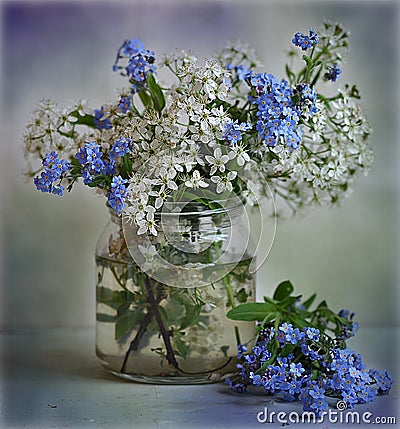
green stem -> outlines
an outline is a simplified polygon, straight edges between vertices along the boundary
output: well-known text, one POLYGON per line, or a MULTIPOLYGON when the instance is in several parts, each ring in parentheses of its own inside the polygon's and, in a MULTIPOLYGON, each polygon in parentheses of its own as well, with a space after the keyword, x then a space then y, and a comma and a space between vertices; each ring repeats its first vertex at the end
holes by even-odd
POLYGON ((150 324, 151 320, 151 314, 152 313, 148 312, 145 317, 142 321, 133 340, 132 341, 125 355, 121 368, 120 372, 125 374, 126 370, 126 367, 129 357, 131 353, 138 350, 139 344, 142 338, 146 332, 149 324, 150 324))
POLYGON ((114 267, 110 265, 110 269, 114 277, 117 282, 121 287, 124 290, 126 290, 126 284, 122 283, 116 272, 114 267))
POLYGON ((313 69, 314 63, 312 60, 313 55, 315 51, 315 46, 317 45, 313 45, 313 46, 309 59, 309 61, 307 61, 307 69, 305 78, 305 82, 308 83, 310 78, 311 70, 313 69))
MULTIPOLYGON (((123 363, 120 372, 125 374, 126 370, 126 366, 131 353, 137 351, 140 344, 141 340, 147 331, 149 325, 152 319, 152 314, 149 308, 148 311, 140 324, 135 336, 130 345, 125 355, 123 363)), ((158 293, 158 295, 155 299, 157 306, 161 300, 165 298, 162 292, 162 288, 160 287, 158 293)))
POLYGON ((147 292, 148 302, 150 306, 151 311, 153 314, 159 327, 161 335, 163 339, 166 349, 166 358, 169 364, 175 368, 175 369, 179 370, 179 366, 175 356, 171 343, 170 339, 170 335, 164 325, 162 318, 158 309, 158 305, 154 295, 150 281, 147 275, 145 275, 145 285, 147 292))
MULTIPOLYGON (((277 344, 276 349, 270 359, 265 362, 257 371, 258 374, 262 373, 266 370, 269 365, 273 363, 278 355, 278 352, 279 344, 277 344)), ((279 316, 277 316, 274 323, 275 337, 273 340, 277 343, 278 343, 278 339, 277 341, 276 336, 278 332, 279 325, 281 320, 279 316)))

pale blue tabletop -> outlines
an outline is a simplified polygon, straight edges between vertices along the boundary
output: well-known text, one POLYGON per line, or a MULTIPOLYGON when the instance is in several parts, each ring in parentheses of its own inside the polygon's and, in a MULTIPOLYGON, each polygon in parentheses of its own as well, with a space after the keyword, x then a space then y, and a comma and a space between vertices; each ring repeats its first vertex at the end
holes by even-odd
MULTIPOLYGON (((245 394, 234 393, 224 384, 185 386, 174 386, 139 384, 118 379, 104 371, 94 355, 94 329, 75 330, 61 329, 6 332, 1 333, 2 364, 0 428, 94 428, 242 428, 257 427, 280 428, 285 426, 298 427, 296 423, 284 423, 275 420, 279 412, 286 413, 286 420, 291 412, 302 413, 299 404, 281 402, 259 391, 252 391, 245 394), (266 408, 269 414, 275 411, 274 423, 260 424, 256 416, 266 408)), ((400 427, 400 414, 398 386, 399 376, 399 357, 398 342, 400 329, 390 328, 364 328, 348 345, 362 354, 368 366, 391 371, 396 383, 390 396, 379 397, 375 403, 356 406, 352 411, 357 411, 361 421, 365 412, 368 420, 377 423, 380 416, 382 423, 390 417, 396 417, 396 424, 383 426, 400 427)), ((301 424, 300 427, 326 428, 345 427, 370 427, 370 424, 335 423, 326 419, 322 423, 301 424)))

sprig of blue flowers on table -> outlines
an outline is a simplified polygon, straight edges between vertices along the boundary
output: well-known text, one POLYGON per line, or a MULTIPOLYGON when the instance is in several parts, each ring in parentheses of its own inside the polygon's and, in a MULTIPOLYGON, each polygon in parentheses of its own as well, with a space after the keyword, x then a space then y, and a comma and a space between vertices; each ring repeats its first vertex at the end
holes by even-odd
POLYGON ((294 288, 288 280, 278 285, 272 298, 265 297, 263 302, 241 304, 229 311, 227 316, 232 320, 257 321, 257 335, 254 341, 238 346, 238 376, 225 379, 231 388, 241 393, 250 385, 262 387, 266 393, 280 395, 284 401, 302 401, 304 411, 312 411, 319 416, 328 410, 328 398, 337 398, 344 402, 347 408, 353 408, 355 404, 371 402, 378 395, 388 394, 393 383, 389 372, 372 369, 367 369, 360 355, 347 347, 346 340, 354 336, 358 329, 358 323, 353 321, 354 314, 342 309, 338 314, 329 309, 326 302, 322 301, 314 310, 310 310, 316 298, 315 294, 305 301, 301 301, 301 296, 292 295, 294 288))
POLYGON ((137 226, 140 234, 149 232, 155 236, 159 229, 155 216, 168 198, 174 198, 177 188, 191 192, 194 188, 206 195, 208 190, 222 199, 233 192, 252 204, 256 201, 247 181, 256 181, 261 195, 284 200, 293 211, 316 204, 335 204, 350 192, 357 173, 369 171, 374 156, 367 142, 371 129, 358 101, 360 97, 356 87, 348 85, 339 90, 331 84, 341 76, 341 64, 348 47, 348 33, 338 24, 326 22, 318 32, 311 28, 309 34, 297 33, 293 37, 285 79, 267 73, 252 48, 237 42, 231 43, 215 57, 202 62, 187 52, 171 52, 158 61, 154 52, 146 49, 140 39, 126 40, 118 51, 113 69, 125 78, 129 86, 119 92, 118 100, 91 110, 84 99, 61 110, 50 100, 43 101, 28 124, 24 138, 26 155, 29 160, 27 174, 40 191, 60 195, 71 189, 78 179, 107 198, 109 205, 119 214, 125 213, 137 226), (172 84, 158 82, 157 72, 161 69, 171 72, 172 84), (31 162, 37 159, 42 162, 38 167, 32 167, 31 162))

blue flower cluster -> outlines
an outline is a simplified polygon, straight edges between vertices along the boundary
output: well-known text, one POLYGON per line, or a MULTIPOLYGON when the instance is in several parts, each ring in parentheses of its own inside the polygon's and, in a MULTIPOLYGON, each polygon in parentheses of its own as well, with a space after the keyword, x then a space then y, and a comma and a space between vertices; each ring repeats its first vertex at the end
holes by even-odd
POLYGON ((237 72, 236 73, 236 76, 238 80, 244 81, 250 76, 252 72, 246 67, 240 64, 241 65, 234 66, 231 64, 227 64, 226 67, 228 70, 237 72))
POLYGON ((46 155, 42 162, 43 166, 46 167, 39 177, 34 177, 34 183, 38 190, 42 192, 50 193, 62 196, 63 195, 64 187, 60 184, 62 179, 64 175, 70 168, 70 163, 65 160, 59 159, 58 154, 54 151, 53 151, 46 155), (59 181, 59 184, 55 184, 56 181, 59 181))
POLYGON ((94 122, 98 130, 108 129, 112 128, 112 126, 110 120, 107 115, 107 112, 105 111, 103 106, 99 109, 95 109, 94 112, 94 122))
POLYGON ((355 403, 364 403, 373 401, 378 393, 385 394, 389 392, 392 382, 391 378, 387 371, 381 372, 373 369, 368 371, 362 361, 362 356, 347 348, 345 349, 333 349, 333 358, 331 362, 323 364, 331 375, 326 381, 326 387, 340 396, 347 405, 348 408, 353 408, 355 403), (379 385, 375 380, 384 381, 379 385))
POLYGON ((119 50, 116 60, 113 67, 114 72, 124 67, 122 67, 118 65, 120 58, 128 58, 128 63, 124 68, 126 74, 130 79, 134 92, 136 92, 144 83, 147 77, 148 73, 153 73, 157 70, 154 64, 155 60, 155 55, 153 51, 147 50, 144 48, 144 44, 138 38, 133 40, 130 39, 126 40, 119 50))
POLYGON ((238 346, 239 372, 240 377, 238 381, 233 381, 229 378, 225 379, 231 388, 239 392, 245 391, 248 385, 260 386, 269 394, 280 393, 285 401, 301 400, 304 410, 313 412, 319 416, 328 410, 328 396, 340 398, 351 408, 357 403, 366 403, 374 400, 377 394, 389 394, 392 382, 391 376, 387 371, 367 370, 360 355, 347 348, 327 348, 326 341, 321 338, 320 331, 313 327, 298 328, 289 323, 282 323, 276 333, 273 326, 259 331, 257 344, 249 351, 245 345, 238 346))
MULTIPOLYGON (((102 130, 112 129, 111 121, 109 116, 109 112, 106 111, 103 106, 99 109, 94 109, 94 115, 93 119, 97 129, 102 130)), ((120 98, 118 105, 118 111, 124 114, 130 109, 132 102, 132 96, 126 96, 120 98)))
MULTIPOLYGON (((130 152, 130 140, 123 137, 113 143, 108 154, 108 159, 103 159, 103 154, 100 146, 94 142, 88 143, 76 153, 75 157, 79 162, 82 168, 81 172, 85 184, 90 186, 96 178, 102 175, 109 176, 113 176, 116 170, 115 165, 117 159, 130 152)), ((113 208, 120 214, 124 206, 124 199, 126 195, 126 186, 127 180, 121 178, 121 176, 114 176, 111 182, 111 189, 107 195, 109 204, 113 208)))
POLYGON ((125 114, 130 108, 132 103, 132 97, 128 96, 124 96, 126 97, 121 97, 121 99, 119 101, 118 108, 121 112, 125 114))
POLYGON ((122 138, 114 142, 110 149, 108 156, 110 156, 109 157, 113 164, 117 158, 121 157, 130 152, 130 148, 131 140, 124 137, 122 137, 122 138))
MULTIPOLYGON (((249 102, 257 107, 257 117, 256 128, 261 138, 267 146, 276 146, 279 142, 296 149, 300 146, 303 133, 299 125, 302 114, 306 109, 312 115, 318 111, 316 106, 317 94, 313 86, 303 83, 292 89, 286 80, 279 80, 275 75, 264 73, 258 74, 242 65, 234 66, 227 63, 227 69, 235 73, 233 78, 247 82, 249 86, 254 88, 256 96, 249 96, 249 102)), ((239 124, 228 124, 225 137, 230 143, 236 143, 242 136, 235 131, 239 131, 239 124), (239 139, 235 139, 238 134, 239 139)), ((300 33, 295 34, 296 41, 310 45, 319 41, 317 33, 310 28, 310 36, 305 36, 300 33)))
POLYGON ((299 94, 299 99, 296 105, 300 110, 307 109, 311 115, 315 114, 318 110, 316 106, 317 94, 314 87, 307 84, 299 84, 296 89, 296 93, 299 94))
POLYGON ((342 73, 341 69, 339 68, 337 64, 334 64, 331 68, 330 66, 328 70, 324 75, 325 79, 335 82, 336 82, 339 77, 342 73))
POLYGON ((297 32, 294 36, 292 40, 292 42, 295 46, 299 47, 304 51, 310 48, 319 43, 319 37, 315 30, 312 28, 310 28, 309 33, 309 35, 306 35, 300 32, 297 32))
POLYGON ((108 202, 113 209, 120 215, 124 206, 124 200, 127 193, 127 189, 126 185, 129 181, 125 179, 118 175, 113 177, 111 184, 111 191, 107 194, 108 202))
POLYGON ((242 132, 249 130, 252 128, 252 124, 247 122, 243 122, 239 124, 237 120, 235 121, 229 121, 226 125, 225 131, 224 138, 229 144, 233 146, 237 144, 238 142, 242 140, 242 132))
POLYGON ((339 312, 338 316, 348 320, 350 323, 346 325, 343 325, 343 326, 340 333, 340 337, 344 340, 348 339, 354 336, 358 332, 359 326, 357 322, 353 322, 352 320, 355 314, 354 312, 350 313, 350 311, 346 309, 344 309, 339 312))
POLYGON ((257 121, 256 128, 261 138, 267 146, 275 146, 277 143, 282 142, 295 149, 299 147, 303 134, 299 123, 304 106, 308 106, 311 115, 316 112, 315 102, 317 97, 315 89, 305 84, 300 87, 294 92, 286 80, 279 80, 275 75, 263 73, 264 74, 253 74, 247 78, 250 85, 254 87, 258 96, 250 99, 251 103, 257 106, 257 121), (297 94, 297 99, 296 104, 292 101, 297 94))
POLYGON ((102 159, 103 153, 100 151, 101 147, 94 142, 89 142, 91 143, 86 143, 84 147, 79 149, 79 150, 75 155, 75 157, 79 162, 82 167, 82 176, 85 184, 90 185, 96 175, 103 174, 107 168, 107 161, 102 159))

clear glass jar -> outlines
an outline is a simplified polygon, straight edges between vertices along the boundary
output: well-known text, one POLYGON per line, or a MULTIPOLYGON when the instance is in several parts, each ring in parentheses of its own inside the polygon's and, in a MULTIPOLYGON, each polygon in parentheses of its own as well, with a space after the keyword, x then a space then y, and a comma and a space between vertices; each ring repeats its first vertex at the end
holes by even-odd
POLYGON ((145 234, 138 236, 136 227, 123 221, 113 210, 109 209, 111 218, 97 244, 96 251, 97 280, 96 291, 96 352, 103 366, 112 373, 123 378, 141 382, 175 384, 194 384, 218 381, 222 376, 234 371, 238 342, 251 340, 254 336, 255 325, 249 322, 234 322, 225 317, 228 310, 238 304, 255 300, 255 277, 248 271, 254 252, 254 247, 250 239, 242 204, 236 200, 225 200, 222 204, 214 203, 212 208, 193 203, 184 204, 176 211, 176 202, 170 211, 167 204, 157 220, 161 226, 161 231, 156 237, 145 234))

